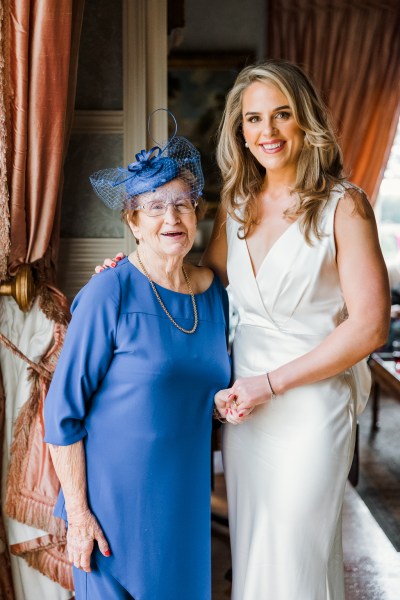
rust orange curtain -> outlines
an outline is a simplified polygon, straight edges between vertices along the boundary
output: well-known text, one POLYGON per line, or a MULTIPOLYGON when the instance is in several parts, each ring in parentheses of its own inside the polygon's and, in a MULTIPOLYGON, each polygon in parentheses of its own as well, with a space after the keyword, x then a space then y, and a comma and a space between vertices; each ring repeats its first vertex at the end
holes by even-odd
POLYGON ((9 91, 7 71, 8 62, 7 58, 9 49, 8 36, 9 29, 8 24, 9 9, 8 4, 8 0, 3 0, 0 4, 0 282, 7 278, 7 261, 10 249, 10 245, 9 230, 10 226, 9 205, 9 200, 7 176, 7 141, 9 125, 8 112, 8 103, 9 91))
MULTIPOLYGON (((50 285, 54 280, 59 231, 59 219, 63 169, 73 112, 78 52, 83 12, 84 0, 0 0, 0 281, 16 273, 21 264, 27 263, 35 266, 41 310, 56 323, 66 323, 68 310, 57 297, 57 291, 50 285)), ((0 542, 5 543, 0 553, 0 598, 10 600, 14 598, 3 521, 0 513, 0 542)), ((39 559, 46 550, 42 538, 30 542, 33 562, 25 555, 27 562, 47 574, 39 559)), ((3 421, 6 402, 12 402, 12 398, 6 400, 0 384, 0 441, 2 441, 3 421)), ((15 449, 21 441, 14 429, 15 436, 11 452, 14 458, 19 456, 15 449)), ((24 518, 23 522, 43 529, 38 522, 24 518)), ((66 570, 69 564, 64 556, 60 560, 66 570)), ((14 469, 18 470, 18 461, 14 459, 14 469)), ((38 408, 35 417, 41 417, 38 408)))
POLYGON ((302 66, 318 87, 330 109, 337 126, 344 155, 346 171, 352 181, 364 189, 374 204, 394 137, 400 112, 400 0, 269 0, 267 54, 268 58, 285 58, 302 66))
POLYGON ((10 95, 9 114, 11 129, 8 142, 9 150, 8 173, 10 200, 10 237, 9 274, 13 276, 21 263, 43 262, 47 280, 53 280, 57 249, 59 224, 59 202, 64 161, 73 111, 78 51, 83 11, 84 0, 8 0, 10 25, 9 32, 9 77, 10 95))

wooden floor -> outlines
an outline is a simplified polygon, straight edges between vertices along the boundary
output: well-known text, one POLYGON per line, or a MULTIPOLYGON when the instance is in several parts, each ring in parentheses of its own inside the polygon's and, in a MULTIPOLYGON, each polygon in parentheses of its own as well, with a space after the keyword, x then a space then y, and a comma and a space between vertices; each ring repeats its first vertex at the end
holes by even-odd
POLYGON ((382 393, 380 417, 380 426, 378 432, 371 432, 371 406, 360 416, 360 475, 357 487, 357 491, 398 552, 400 552, 400 404, 399 399, 382 393))
MULTIPOLYGON (((353 487, 348 483, 345 498, 343 528, 343 538, 345 566, 346 600, 400 600, 400 555, 390 543, 353 487)), ((230 598, 230 582, 224 577, 230 567, 229 537, 227 527, 213 523, 213 600, 226 600, 230 598)), ((213 511, 221 515, 226 514, 226 500, 223 475, 217 475, 215 479, 215 490, 213 495, 212 504, 213 511)), ((253 599, 256 600, 274 600, 273 598, 253 599)))

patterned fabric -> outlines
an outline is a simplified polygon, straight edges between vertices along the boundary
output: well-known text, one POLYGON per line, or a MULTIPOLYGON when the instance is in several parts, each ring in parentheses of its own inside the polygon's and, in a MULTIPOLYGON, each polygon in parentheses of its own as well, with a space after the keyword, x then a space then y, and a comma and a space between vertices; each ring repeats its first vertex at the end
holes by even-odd
MULTIPOLYGON (((52 315, 62 313, 62 324, 45 318, 40 308, 41 299, 37 299, 29 313, 21 313, 13 300, 4 298, 1 306, 0 330, 5 331, 15 340, 19 348, 1 338, 3 347, 0 351, 2 363, 8 374, 7 411, 7 446, 11 443, 6 495, 4 507, 5 514, 13 520, 8 522, 8 541, 12 554, 24 558, 29 565, 67 589, 73 589, 72 570, 66 554, 65 524, 52 516, 60 486, 53 467, 47 446, 43 442, 43 403, 63 343, 69 312, 66 300, 60 293, 49 292, 47 299, 47 312, 52 315), (13 360, 12 355, 19 357, 13 360), (21 317, 25 323, 20 323, 21 317), (25 363, 29 365, 27 371, 25 363)), ((51 598, 58 598, 57 591, 53 589, 51 598)))
POLYGON ((8 82, 8 70, 9 42, 7 34, 8 30, 8 19, 9 11, 8 0, 3 0, 0 4, 0 281, 7 279, 7 259, 10 249, 10 239, 9 235, 10 227, 9 198, 7 180, 7 136, 8 118, 7 101, 9 89, 8 82))

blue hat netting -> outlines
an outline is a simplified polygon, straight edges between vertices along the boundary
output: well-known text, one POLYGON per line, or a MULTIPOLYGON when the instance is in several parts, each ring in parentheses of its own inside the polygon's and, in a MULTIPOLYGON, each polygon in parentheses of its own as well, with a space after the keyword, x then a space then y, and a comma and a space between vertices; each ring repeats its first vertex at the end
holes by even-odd
POLYGON ((191 196, 196 199, 203 193, 204 179, 201 167, 201 160, 199 151, 184 137, 174 136, 161 149, 158 145, 148 151, 143 150, 136 155, 136 162, 129 164, 126 169, 121 167, 105 169, 97 172, 90 176, 90 181, 96 194, 108 207, 115 210, 134 209, 140 194, 153 191, 174 179, 182 179, 189 188, 191 196))

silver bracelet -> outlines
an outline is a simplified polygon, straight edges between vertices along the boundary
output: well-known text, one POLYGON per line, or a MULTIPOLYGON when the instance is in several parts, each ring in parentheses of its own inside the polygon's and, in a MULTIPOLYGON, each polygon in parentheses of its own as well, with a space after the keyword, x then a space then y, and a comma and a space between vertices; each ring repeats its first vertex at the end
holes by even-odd
POLYGON ((274 402, 276 400, 277 396, 273 389, 271 384, 270 381, 269 374, 267 371, 266 375, 267 379, 271 394, 271 401, 274 402))

